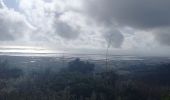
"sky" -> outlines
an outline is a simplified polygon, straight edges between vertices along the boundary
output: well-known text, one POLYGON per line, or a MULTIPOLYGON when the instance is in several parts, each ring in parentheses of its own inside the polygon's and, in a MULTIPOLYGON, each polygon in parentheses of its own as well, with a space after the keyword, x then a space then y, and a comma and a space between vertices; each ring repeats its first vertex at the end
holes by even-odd
POLYGON ((42 50, 56 52, 65 52, 88 53, 101 53, 105 52, 108 46, 111 54, 120 55, 139 55, 162 56, 170 56, 170 9, 170 0, 103 0, 0 0, 0 51, 8 51, 8 48, 13 48, 19 51, 24 48, 27 49, 33 49, 29 51, 33 51, 36 50, 40 51, 42 50))

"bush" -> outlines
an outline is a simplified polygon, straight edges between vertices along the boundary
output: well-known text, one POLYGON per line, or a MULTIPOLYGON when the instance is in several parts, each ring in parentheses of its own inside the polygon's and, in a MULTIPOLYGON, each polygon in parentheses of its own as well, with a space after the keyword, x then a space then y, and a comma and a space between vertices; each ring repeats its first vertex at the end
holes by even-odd
POLYGON ((3 61, 1 61, 0 64, 0 79, 4 79, 17 78, 20 76, 21 76, 22 72, 22 70, 18 68, 14 67, 10 67, 10 66, 7 60, 3 61))

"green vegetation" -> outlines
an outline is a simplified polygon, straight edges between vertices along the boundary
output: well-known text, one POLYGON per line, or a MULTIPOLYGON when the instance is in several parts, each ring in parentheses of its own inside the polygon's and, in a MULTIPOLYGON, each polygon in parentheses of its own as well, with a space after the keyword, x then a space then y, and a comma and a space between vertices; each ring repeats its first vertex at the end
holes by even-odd
MULTIPOLYGON (((70 62, 69 62, 67 67, 61 69, 58 72, 49 68, 43 70, 33 71, 26 74, 23 73, 22 70, 16 67, 11 67, 7 60, 0 63, 0 100, 170 100, 170 92, 169 87, 154 85, 147 83, 142 76, 141 80, 125 78, 119 75, 113 70, 100 72, 96 72, 95 65, 89 62, 81 61, 80 59, 76 59, 70 62)), ((164 67, 161 69, 165 69, 164 67)), ((163 73, 159 73, 159 75, 163 73)), ((166 71, 168 74, 167 70, 166 71)))

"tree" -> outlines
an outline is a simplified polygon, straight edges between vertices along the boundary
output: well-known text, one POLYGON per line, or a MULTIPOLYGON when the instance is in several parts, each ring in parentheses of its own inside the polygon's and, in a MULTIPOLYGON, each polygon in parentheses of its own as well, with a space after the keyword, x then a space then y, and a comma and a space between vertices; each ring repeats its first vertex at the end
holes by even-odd
POLYGON ((68 66, 68 70, 72 72, 79 72, 84 74, 91 73, 94 71, 95 65, 91 63, 82 61, 78 58, 76 59, 75 60, 70 62, 68 66))

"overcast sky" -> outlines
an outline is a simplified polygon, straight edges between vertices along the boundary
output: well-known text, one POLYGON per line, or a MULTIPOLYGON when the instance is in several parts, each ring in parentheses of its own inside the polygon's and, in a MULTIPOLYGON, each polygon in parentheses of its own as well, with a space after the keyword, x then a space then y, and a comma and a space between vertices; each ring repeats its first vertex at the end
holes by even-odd
POLYGON ((70 51, 74 51, 83 53, 92 52, 97 53, 103 52, 108 45, 110 48, 110 52, 114 54, 128 54, 151 55, 170 55, 170 0, 0 0, 0 48, 5 47, 27 47, 25 46, 40 48, 45 48, 51 50, 70 51))

